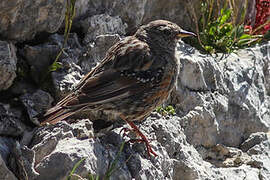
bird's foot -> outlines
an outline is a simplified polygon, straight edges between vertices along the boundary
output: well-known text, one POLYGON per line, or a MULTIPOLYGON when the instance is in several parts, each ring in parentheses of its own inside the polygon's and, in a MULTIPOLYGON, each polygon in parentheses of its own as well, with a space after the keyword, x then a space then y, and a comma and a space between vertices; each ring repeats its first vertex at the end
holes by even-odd
POLYGON ((142 139, 132 139, 127 142, 135 143, 139 142, 140 143, 145 143, 147 150, 148 155, 150 158, 151 154, 155 156, 156 158, 157 154, 152 150, 152 148, 149 142, 144 135, 144 139, 142 136, 142 139))
POLYGON ((132 129, 126 128, 122 128, 120 131, 120 135, 123 131, 123 137, 129 136, 128 135, 127 131, 128 132, 134 132, 134 130, 132 129))
POLYGON ((131 131, 135 132, 137 136, 141 137, 141 139, 135 139, 129 141, 131 142, 140 142, 140 143, 144 142, 146 146, 148 155, 150 158, 151 154, 155 156, 156 158, 157 154, 152 150, 152 148, 147 138, 146 137, 138 128, 133 122, 123 118, 131 127, 132 129, 127 128, 123 128, 120 132, 120 134, 123 130, 124 132, 124 136, 128 135, 126 133, 126 132, 131 131))

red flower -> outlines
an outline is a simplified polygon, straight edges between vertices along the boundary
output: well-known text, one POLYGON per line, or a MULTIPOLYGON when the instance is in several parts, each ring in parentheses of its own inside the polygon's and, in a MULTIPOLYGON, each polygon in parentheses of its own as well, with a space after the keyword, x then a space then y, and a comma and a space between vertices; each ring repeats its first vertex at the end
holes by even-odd
MULTIPOLYGON (((267 22, 267 21, 270 17, 270 0, 256 0, 256 9, 257 11, 256 15, 255 24, 253 27, 254 30, 267 22)), ((270 22, 264 26, 259 29, 255 32, 253 33, 258 34, 265 34, 269 29, 270 31, 270 22)))
POLYGON ((267 22, 270 18, 270 0, 256 0, 256 15, 255 22, 253 26, 250 25, 250 22, 246 24, 249 24, 245 26, 245 29, 248 29, 248 33, 251 34, 263 34, 268 33, 266 32, 270 30, 270 22, 267 23, 267 22), (266 23, 268 24, 265 24, 266 23), (263 25, 265 26, 262 26, 263 25), (261 26, 263 27, 260 27, 261 26))

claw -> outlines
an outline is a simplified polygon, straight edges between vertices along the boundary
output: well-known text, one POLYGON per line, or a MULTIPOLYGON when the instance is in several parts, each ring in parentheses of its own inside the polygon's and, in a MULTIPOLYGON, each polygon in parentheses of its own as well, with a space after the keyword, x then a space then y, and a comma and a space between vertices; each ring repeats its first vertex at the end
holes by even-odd
POLYGON ((151 154, 155 156, 156 158, 157 154, 152 150, 152 148, 149 142, 145 136, 138 128, 133 122, 128 120, 122 116, 121 118, 127 122, 131 127, 133 129, 123 128, 120 132, 123 130, 124 131, 134 131, 137 135, 141 137, 141 139, 138 139, 134 141, 144 142, 146 146, 148 155, 150 158, 151 154))
POLYGON ((129 136, 127 134, 127 132, 132 131, 134 130, 127 128, 122 128, 120 131, 120 135, 123 131, 123 137, 129 136))
POLYGON ((146 138, 144 139, 131 139, 127 142, 136 143, 137 142, 141 143, 145 143, 146 145, 148 156, 151 156, 152 153, 156 158, 157 155, 152 149, 150 144, 148 140, 146 138))

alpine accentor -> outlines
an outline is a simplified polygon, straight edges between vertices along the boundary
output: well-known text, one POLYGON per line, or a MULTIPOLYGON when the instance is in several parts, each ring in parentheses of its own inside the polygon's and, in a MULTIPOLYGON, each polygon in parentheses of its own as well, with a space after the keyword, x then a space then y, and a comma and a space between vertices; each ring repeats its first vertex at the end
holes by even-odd
POLYGON ((156 154, 152 149, 147 139, 135 125, 132 121, 141 121, 160 105, 167 99, 174 86, 178 76, 179 66, 179 59, 176 58, 175 53, 176 46, 178 38, 194 35, 193 33, 182 30, 179 26, 171 22, 163 20, 155 20, 146 25, 140 27, 134 35, 125 38, 118 42, 108 50, 106 56, 99 65, 86 75, 72 92, 53 107, 47 111, 41 120, 42 124, 48 123, 53 124, 70 116, 80 111, 87 110, 101 110, 114 113, 127 122, 146 145, 147 149, 148 155, 151 153, 156 156, 156 154))

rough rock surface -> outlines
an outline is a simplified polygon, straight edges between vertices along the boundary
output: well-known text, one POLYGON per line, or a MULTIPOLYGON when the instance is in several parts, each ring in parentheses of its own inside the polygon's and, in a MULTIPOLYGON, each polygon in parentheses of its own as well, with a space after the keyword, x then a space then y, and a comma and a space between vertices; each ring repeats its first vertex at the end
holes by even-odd
POLYGON ((270 114, 270 42, 251 48, 244 49, 228 55, 208 56, 200 53, 188 45, 180 42, 178 48, 178 56, 181 60, 181 68, 177 86, 166 103, 172 105, 176 111, 176 115, 161 115, 155 112, 144 121, 136 124, 148 138, 158 157, 148 157, 143 144, 127 142, 137 137, 131 132, 124 136, 120 133, 123 127, 129 127, 118 118, 101 111, 84 114, 79 114, 80 118, 74 117, 54 125, 39 127, 34 125, 37 116, 52 105, 52 96, 56 101, 71 91, 81 78, 101 61, 110 47, 125 36, 132 35, 139 26, 155 19, 166 19, 177 23, 187 30, 193 29, 190 11, 191 6, 184 0, 161 0, 157 1, 137 0, 76 0, 76 15, 67 44, 64 45, 63 29, 63 21, 66 1, 62 0, 54 1, 4 0, 0 2, 0 142, 0 179, 27 179, 31 180, 48 179, 66 179, 77 162, 82 161, 74 173, 85 179, 90 174, 104 178, 109 175, 111 179, 130 179, 219 180, 270 180, 270 138, 269 134, 270 114), (63 52, 58 61, 59 67, 49 72, 49 68, 63 47, 63 52), (112 174, 108 175, 108 171, 115 164, 112 174), (107 120, 120 120, 112 124, 107 120), (57 34, 47 34, 58 30, 57 34))
POLYGON ((0 4, 0 35, 6 39, 17 40, 21 41, 22 40, 28 40, 34 37, 34 35, 40 32, 56 32, 62 23, 64 18, 65 6, 66 1, 64 0, 51 1, 43 0, 32 1, 30 0, 3 0, 0 4))
POLYGON ((30 119, 33 123, 36 123, 36 121, 34 118, 40 114, 45 113, 47 109, 49 109, 50 108, 53 101, 53 99, 50 94, 41 90, 37 90, 36 92, 32 93, 27 93, 21 96, 20 99, 26 108, 30 119))
POLYGON ((0 136, 0 179, 15 180, 17 179, 13 173, 9 170, 7 166, 8 162, 9 155, 11 150, 14 143, 14 140, 11 138, 4 137, 0 136))
POLYGON ((1 156, 0 157, 0 179, 13 180, 17 180, 17 178, 15 176, 7 167, 1 156))
POLYGON ((125 28, 127 27, 118 16, 114 17, 104 14, 100 14, 102 15, 97 15, 90 17, 86 19, 81 22, 84 33, 87 34, 84 38, 83 42, 85 43, 83 44, 87 44, 95 39, 97 36, 102 35, 111 34, 109 35, 115 34, 124 35, 125 33, 125 28))
POLYGON ((16 76, 16 62, 17 64, 16 50, 15 46, 11 43, 4 41, 0 41, 0 82, 0 91, 8 89, 12 84, 16 76))
MULTIPOLYGON (((112 16, 119 16, 125 24, 126 22, 128 26, 126 30, 128 32, 133 32, 137 27, 141 25, 157 19, 163 19, 170 20, 179 24, 186 29, 190 29, 195 27, 191 27, 192 21, 189 8, 191 4, 188 4, 186 0, 161 0, 157 1, 137 0, 131 0, 133 1, 125 0, 117 0, 113 1, 101 0, 89 0, 88 2, 80 1, 78 2, 77 7, 79 13, 76 15, 79 21, 91 16, 101 14, 106 14, 112 16)), ((192 2, 193 5, 196 5, 197 0, 192 2)))
MULTIPOLYGON (((82 177, 86 177, 90 173, 95 176, 105 177, 107 172, 116 158, 116 167, 109 179, 131 179, 131 177, 138 179, 174 179, 181 180, 208 179, 234 179, 265 180, 269 179, 269 157, 267 152, 270 150, 269 139, 269 134, 261 133, 265 138, 253 146, 245 153, 238 149, 219 145, 211 149, 204 149, 208 156, 203 156, 191 145, 187 141, 181 126, 181 118, 171 116, 163 117, 155 112, 149 118, 138 126, 148 137, 152 139, 151 144, 158 157, 154 158, 148 158, 143 144, 135 144, 125 143, 124 150, 120 151, 121 144, 133 136, 131 135, 123 138, 119 133, 122 128, 116 128, 112 131, 108 132, 103 136, 98 138, 93 136, 93 131, 92 122, 87 119, 81 120, 74 124, 70 125, 64 122, 41 128, 37 130, 30 145, 22 147, 22 156, 25 168, 29 176, 35 179, 51 179, 57 177, 57 179, 65 179, 77 162, 84 159, 76 170, 76 174, 82 177)), ((257 135, 252 135, 249 139, 253 139, 257 135)))
MULTIPOLYGON (((214 58, 202 54, 181 42, 178 48, 178 54, 181 60, 181 66, 178 84, 168 103, 174 104, 178 115, 173 117, 163 117, 157 113, 153 113, 151 117, 138 125, 151 141, 152 146, 158 157, 149 159, 147 155, 143 144, 134 144, 126 143, 123 150, 119 156, 117 154, 122 143, 135 137, 131 135, 123 138, 120 134, 121 128, 117 127, 110 131, 106 131, 96 137, 92 126, 92 122, 88 120, 81 120, 74 124, 70 125, 65 122, 41 128, 34 132, 34 136, 30 143, 21 143, 21 161, 28 176, 34 179, 66 178, 76 163, 82 159, 86 158, 75 172, 82 177, 86 177, 89 172, 95 176, 105 177, 112 162, 116 159, 119 164, 110 179, 128 179, 132 178, 139 179, 179 179, 183 180, 204 179, 251 179, 269 179, 269 137, 265 132, 269 132, 269 98, 266 92, 264 79, 266 62, 265 57, 266 50, 264 46, 239 51, 237 55, 233 54, 223 59, 219 57, 214 58), (56 170, 51 168, 56 166, 61 167, 56 170), (245 59, 244 62, 240 57, 245 59)), ((76 58, 70 59, 71 64, 82 63, 76 58)), ((63 72, 63 68, 54 72, 68 74, 72 71, 63 72)), ((104 39, 114 37, 115 36, 100 36, 104 39)), ((27 106, 30 110, 37 105, 27 106)))
MULTIPOLYGON (((130 32, 134 31, 139 25, 147 23, 152 20, 161 19, 165 19, 170 20, 182 25, 185 28, 195 28, 190 26, 192 23, 192 19, 190 14, 189 5, 186 0, 164 0, 156 2, 157 1, 137 0, 118 0, 114 1, 100 0, 78 0, 76 3, 76 8, 77 12, 74 24, 76 26, 88 20, 85 19, 94 19, 106 16, 112 16, 111 20, 121 18, 119 22, 122 21, 127 24, 127 31, 130 32)), ((39 0, 34 2, 27 0, 28 1, 16 0, 3 0, 0 4, 0 35, 8 39, 19 41, 32 39, 37 34, 44 32, 52 33, 57 31, 60 27, 64 20, 66 5, 66 1, 62 0, 54 1, 49 1, 39 0)), ((87 29, 93 25, 92 23, 88 23, 87 29)), ((118 26, 116 22, 110 28, 118 26)), ((194 5, 199 4, 195 2, 194 5)))
POLYGON ((25 126, 21 121, 21 112, 20 110, 12 109, 9 104, 6 104, 0 103, 0 136, 2 135, 7 136, 11 136, 15 137, 23 134, 24 129, 25 131, 25 126))
POLYGON ((269 129, 269 119, 270 111, 269 106, 270 102, 265 90, 264 81, 264 74, 263 69, 266 64, 264 59, 265 55, 264 47, 256 47, 251 49, 239 50, 236 54, 232 54, 225 58, 219 57, 214 58, 202 54, 191 48, 186 48, 184 44, 179 46, 182 66, 180 70, 179 83, 171 98, 171 103, 176 105, 179 114, 181 114, 182 122, 181 122, 188 140, 192 144, 197 146, 201 145, 210 147, 219 143, 231 146, 239 146, 244 139, 248 138, 251 133, 262 131, 267 132, 269 129))

